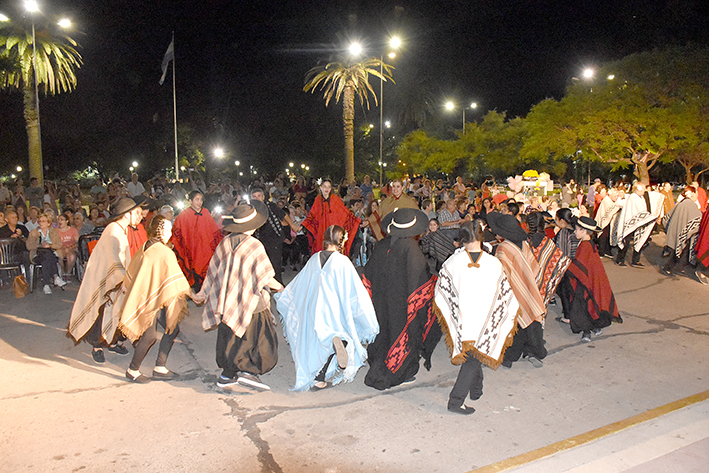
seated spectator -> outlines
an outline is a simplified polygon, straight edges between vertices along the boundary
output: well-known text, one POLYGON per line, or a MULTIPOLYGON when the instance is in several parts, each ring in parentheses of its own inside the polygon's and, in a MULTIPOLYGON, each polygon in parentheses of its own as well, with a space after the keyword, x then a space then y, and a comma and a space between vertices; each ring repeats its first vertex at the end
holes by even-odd
POLYGON ((29 235, 29 233, 25 227, 19 224, 17 214, 14 210, 8 210, 5 216, 6 224, 0 227, 0 239, 5 239, 9 238, 18 239, 21 243, 21 253, 22 264, 25 270, 25 274, 27 274, 30 268, 28 256, 25 243, 29 235))
POLYGON ((95 227, 90 221, 86 221, 84 217, 83 212, 78 211, 73 214, 72 221, 73 227, 77 230, 79 237, 93 232, 95 227))
POLYGON ((29 215, 25 225, 29 233, 30 232, 38 227, 38 223, 37 221, 40 213, 40 209, 32 205, 29 210, 29 215))
POLYGON ((38 217, 39 228, 30 231, 27 243, 27 248, 30 253, 30 261, 42 266, 41 279, 44 286, 43 292, 48 295, 52 294, 51 283, 63 289, 66 283, 58 274, 58 258, 55 251, 62 248, 62 242, 59 233, 55 228, 52 228, 52 216, 48 214, 43 214, 38 217))
POLYGON ((65 214, 60 214, 57 218, 57 230, 61 239, 62 247, 56 251, 62 271, 61 277, 70 276, 73 267, 76 261, 78 252, 78 243, 79 235, 77 229, 69 225, 69 220, 65 214))

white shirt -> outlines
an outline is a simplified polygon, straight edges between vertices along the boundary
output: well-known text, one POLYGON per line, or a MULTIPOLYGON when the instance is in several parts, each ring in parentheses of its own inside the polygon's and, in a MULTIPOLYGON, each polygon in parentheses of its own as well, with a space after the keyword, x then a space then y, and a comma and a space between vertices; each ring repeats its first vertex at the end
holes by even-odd
POLYGON ((131 195, 131 197, 135 197, 144 193, 145 189, 141 182, 137 182, 135 185, 131 180, 126 186, 126 188, 131 195))

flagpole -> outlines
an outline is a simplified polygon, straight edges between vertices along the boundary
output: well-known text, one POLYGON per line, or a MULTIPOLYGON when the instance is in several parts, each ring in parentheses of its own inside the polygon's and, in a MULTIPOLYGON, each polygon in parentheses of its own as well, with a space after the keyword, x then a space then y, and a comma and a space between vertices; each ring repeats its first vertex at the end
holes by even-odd
MULTIPOLYGON (((178 150, 177 127, 176 104, 176 90, 175 67, 175 60, 174 57, 172 61, 173 67, 173 105, 174 127, 174 139, 175 161, 175 171, 176 181, 179 181, 179 167, 178 150)), ((174 46, 174 31, 172 40, 174 46)))

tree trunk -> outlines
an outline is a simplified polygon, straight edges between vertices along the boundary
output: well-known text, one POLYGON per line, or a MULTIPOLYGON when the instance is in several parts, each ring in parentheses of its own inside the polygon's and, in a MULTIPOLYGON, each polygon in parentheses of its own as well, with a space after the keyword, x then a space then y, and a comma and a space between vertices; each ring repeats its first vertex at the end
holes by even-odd
POLYGON ((40 186, 43 186, 43 170, 39 116, 35 92, 33 83, 24 85, 24 115, 26 122, 26 128, 28 140, 29 170, 30 178, 35 177, 39 180, 40 186))
POLYGON ((354 181, 354 90, 353 85, 349 84, 344 87, 343 108, 343 119, 345 144, 345 174, 348 184, 354 181))

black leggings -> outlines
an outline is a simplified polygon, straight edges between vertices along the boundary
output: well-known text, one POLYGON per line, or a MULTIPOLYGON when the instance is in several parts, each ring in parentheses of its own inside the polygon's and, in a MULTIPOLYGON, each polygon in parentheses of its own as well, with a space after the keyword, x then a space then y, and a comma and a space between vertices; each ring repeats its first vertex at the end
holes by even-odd
MULTIPOLYGON (((132 370, 138 370, 151 347, 153 346, 157 339, 157 332, 158 324, 165 329, 166 324, 165 315, 165 310, 161 309, 160 313, 152 327, 148 328, 138 340, 133 343, 134 350, 134 354, 129 367, 132 370)), ((178 324, 171 333, 163 333, 155 366, 165 366, 166 362, 175 340, 180 331, 178 324)))
POLYGON ((34 259, 34 263, 42 266, 41 277, 44 285, 49 285, 53 283, 54 276, 58 274, 58 258, 51 249, 43 249, 38 249, 37 253, 34 259))

